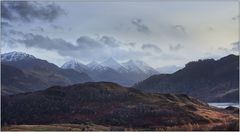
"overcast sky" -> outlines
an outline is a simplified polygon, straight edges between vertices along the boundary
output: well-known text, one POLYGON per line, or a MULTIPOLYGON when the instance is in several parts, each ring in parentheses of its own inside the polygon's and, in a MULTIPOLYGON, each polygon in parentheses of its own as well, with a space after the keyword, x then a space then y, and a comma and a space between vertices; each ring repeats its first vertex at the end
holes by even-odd
POLYGON ((239 16, 238 1, 200 1, 174 1, 128 2, 61 2, 1 2, 1 38, 1 52, 19 51, 31 54, 38 58, 45 59, 60 66, 66 61, 72 59, 77 59, 83 63, 87 63, 93 60, 102 61, 110 57, 114 58, 120 62, 126 61, 130 59, 137 60, 141 60, 154 67, 159 67, 171 65, 184 66, 187 62, 204 58, 219 58, 232 53, 237 54, 237 50, 239 43, 239 34, 238 30, 239 16))

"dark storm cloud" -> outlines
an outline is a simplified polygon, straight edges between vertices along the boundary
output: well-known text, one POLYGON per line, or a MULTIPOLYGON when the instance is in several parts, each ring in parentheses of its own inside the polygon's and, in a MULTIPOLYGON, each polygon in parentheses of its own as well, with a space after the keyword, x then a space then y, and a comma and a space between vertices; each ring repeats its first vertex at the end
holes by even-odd
POLYGON ((30 22, 34 20, 41 20, 50 22, 54 20, 60 16, 61 15, 65 14, 65 11, 61 8, 55 4, 53 3, 50 4, 34 2, 22 1, 2 1, 1 4, 1 15, 3 19, 10 21, 17 21, 30 22))
POLYGON ((143 24, 141 19, 133 19, 131 22, 137 29, 138 32, 141 32, 147 34, 151 33, 151 32, 148 26, 144 24, 143 24))
POLYGON ((119 45, 117 41, 114 37, 110 36, 102 36, 100 40, 102 43, 110 47, 119 47, 119 45))
POLYGON ((157 46, 153 44, 143 44, 141 48, 144 50, 153 50, 157 52, 161 52, 161 49, 157 46))
POLYGON ((170 45, 169 48, 171 51, 176 51, 182 48, 182 45, 180 44, 176 44, 178 45, 170 45))

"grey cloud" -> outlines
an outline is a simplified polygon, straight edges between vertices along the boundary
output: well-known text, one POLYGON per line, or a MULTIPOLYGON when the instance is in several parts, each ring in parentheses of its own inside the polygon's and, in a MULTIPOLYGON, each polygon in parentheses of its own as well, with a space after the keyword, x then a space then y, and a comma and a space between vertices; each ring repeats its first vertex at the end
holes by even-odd
MULTIPOLYGON (((83 51, 88 51, 84 49, 83 50, 82 46, 77 45, 73 45, 72 43, 66 41, 66 40, 58 38, 50 38, 46 36, 38 35, 30 33, 27 34, 25 34, 23 39, 18 39, 18 43, 23 44, 25 47, 30 48, 38 48, 50 51, 56 51, 59 55, 63 56, 74 57, 82 56, 87 57, 87 53, 83 51)), ((89 54, 88 56, 90 56, 89 54)))
POLYGON ((74 50, 78 49, 78 47, 71 44, 71 43, 64 41, 66 40, 60 39, 51 39, 51 38, 40 35, 37 35, 30 33, 24 35, 24 39, 20 39, 17 41, 23 44, 27 47, 35 47, 44 49, 49 50, 55 50, 59 51, 70 50, 74 50))
POLYGON ((12 27, 12 25, 7 22, 1 22, 1 26, 4 28, 8 27, 12 27))
POLYGON ((214 28, 213 27, 209 27, 208 30, 210 31, 214 31, 214 28))
POLYGON ((182 48, 182 45, 180 44, 178 44, 174 46, 172 45, 170 45, 169 48, 171 51, 176 51, 182 48))
POLYGON ((184 26, 182 25, 175 25, 171 27, 176 30, 178 32, 186 34, 186 30, 184 26))
POLYGON ((32 31, 43 32, 44 32, 44 28, 43 28, 39 26, 40 27, 37 27, 33 29, 32 30, 32 31))
POLYGON ((159 72, 160 73, 173 73, 179 70, 180 69, 184 68, 179 66, 173 65, 168 65, 170 66, 166 66, 157 68, 157 69, 159 72))
POLYGON ((181 61, 185 59, 187 59, 180 55, 171 54, 167 53, 163 53, 161 54, 157 54, 157 55, 152 57, 152 59, 157 60, 155 59, 167 61, 175 60, 180 61, 181 59, 181 61))
POLYGON ((51 22, 57 18, 61 15, 65 14, 65 11, 54 3, 49 4, 45 3, 34 2, 22 1, 2 1, 1 4, 1 15, 3 19, 10 21, 17 21, 30 22, 34 20, 41 20, 51 22))
POLYGON ((153 44, 143 44, 141 48, 144 50, 153 50, 157 52, 161 52, 161 49, 157 46, 153 44))
POLYGON ((25 33, 23 38, 17 40, 18 44, 23 45, 26 47, 31 48, 37 48, 44 49, 50 51, 56 51, 59 55, 64 56, 72 57, 74 58, 78 58, 84 61, 95 60, 102 60, 106 58, 107 57, 111 56, 120 60, 124 60, 130 57, 132 58, 136 58, 140 56, 144 56, 145 53, 141 51, 142 52, 136 51, 130 51, 125 49, 119 48, 113 48, 106 45, 100 42, 100 40, 90 38, 90 37, 86 36, 82 36, 77 39, 76 44, 71 43, 66 41, 67 40, 56 38, 50 38, 46 36, 39 35, 30 33, 26 34, 25 33))
POLYGON ((132 47, 135 47, 136 45, 136 43, 134 42, 130 42, 125 44, 128 45, 132 47))
POLYGON ((33 48, 38 48, 48 50, 56 51, 59 55, 63 56, 76 57, 80 57, 88 59, 92 57, 92 58, 96 58, 99 55, 97 51, 99 51, 100 54, 101 52, 101 50, 99 50, 100 46, 97 45, 101 43, 99 43, 91 38, 86 36, 82 36, 78 38, 76 43, 75 45, 63 39, 57 38, 49 38, 49 37, 36 34, 29 33, 24 35, 23 39, 18 39, 18 43, 25 45, 26 47, 33 48))
POLYGON ((223 56, 219 55, 218 55, 212 52, 206 52, 202 55, 204 56, 200 59, 210 59, 208 58, 215 59, 216 60, 221 58, 223 56))
POLYGON ((235 52, 239 52, 240 50, 240 43, 238 40, 237 42, 231 43, 231 47, 229 48, 219 47, 218 50, 228 53, 235 52))
POLYGON ((16 36, 24 37, 25 35, 23 32, 14 30, 9 30, 9 33, 13 35, 18 35, 16 36))
POLYGON ((137 29, 138 32, 141 32, 147 34, 151 33, 151 32, 148 26, 144 24, 143 24, 141 19, 133 19, 131 22, 137 29))
MULTIPOLYGON (((57 38, 50 38, 46 36, 38 35, 30 33, 26 34, 16 31, 14 31, 13 29, 12 34, 20 35, 23 36, 23 39, 20 39, 17 41, 23 44, 27 47, 36 47, 48 50, 56 50, 60 52, 74 51, 79 50, 79 51, 88 50, 92 50, 106 48, 111 48, 116 45, 110 45, 112 44, 110 40, 114 39, 113 38, 113 37, 109 40, 105 40, 104 42, 106 43, 103 43, 99 40, 94 39, 88 36, 81 36, 76 40, 76 44, 75 45, 62 39, 57 38)), ((106 37, 101 37, 104 38, 109 38, 105 36, 106 37)))
POLYGON ((51 27, 56 30, 63 30, 63 27, 53 24, 52 23, 51 27))
POLYGON ((229 49, 227 48, 220 47, 217 49, 225 52, 229 52, 229 49))
POLYGON ((165 34, 171 36, 172 38, 170 39, 185 39, 189 36, 187 36, 187 32, 186 28, 182 25, 171 25, 167 28, 167 32, 166 30, 165 34))
POLYGON ((233 17, 232 16, 232 20, 236 21, 237 20, 240 18, 240 15, 238 15, 233 17))
POLYGON ((230 50, 234 51, 239 52, 240 48, 240 42, 238 41, 231 44, 232 45, 232 49, 230 50))
POLYGON ((119 45, 117 41, 114 37, 108 36, 102 36, 100 40, 101 42, 110 47, 119 47, 119 45))
POLYGON ((82 36, 77 39, 77 43, 79 47, 84 49, 87 48, 100 48, 104 46, 98 41, 87 36, 82 36))

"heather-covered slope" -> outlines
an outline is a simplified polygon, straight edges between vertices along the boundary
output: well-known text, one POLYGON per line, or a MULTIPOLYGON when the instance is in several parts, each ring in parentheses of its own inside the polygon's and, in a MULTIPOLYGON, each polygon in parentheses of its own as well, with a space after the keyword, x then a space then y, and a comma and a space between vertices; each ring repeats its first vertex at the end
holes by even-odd
POLYGON ((214 102, 238 102, 239 98, 239 60, 239 56, 233 55, 229 55, 218 60, 210 59, 193 62, 188 63, 184 68, 172 74, 164 74, 156 75, 152 76, 145 80, 135 85, 134 87, 148 92, 171 93, 181 93, 186 94, 205 101, 214 102))
POLYGON ((181 128, 187 130, 186 126, 202 129, 212 129, 217 126, 228 125, 235 122, 235 126, 230 129, 238 129, 236 122, 238 122, 238 116, 215 108, 211 108, 206 104, 186 95, 162 94, 158 94, 144 93, 138 90, 130 88, 125 88, 117 84, 104 82, 99 82, 97 83, 88 83, 80 84, 64 87, 58 87, 58 86, 49 88, 43 91, 15 95, 5 96, 2 97, 2 125, 21 124, 33 124, 37 125, 42 124, 87 124, 95 124, 110 127, 117 127, 125 129, 146 130, 163 130, 172 129, 176 130, 181 128))

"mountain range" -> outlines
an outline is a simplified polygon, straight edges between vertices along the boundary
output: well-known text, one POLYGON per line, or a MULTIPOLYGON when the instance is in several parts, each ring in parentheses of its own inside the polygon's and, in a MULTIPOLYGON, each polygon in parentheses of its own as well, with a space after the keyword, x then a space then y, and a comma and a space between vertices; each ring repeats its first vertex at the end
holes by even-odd
POLYGON ((121 64, 112 58, 107 59, 100 63, 94 61, 86 65, 80 63, 75 60, 71 60, 65 63, 60 67, 45 60, 40 59, 28 54, 21 52, 8 52, 10 53, 1 54, 2 78, 2 94, 14 94, 24 92, 28 92, 40 90, 52 86, 57 85, 64 86, 77 83, 86 82, 103 81, 114 82, 126 86, 130 86, 137 82, 145 79, 150 76, 154 74, 159 74, 156 70, 143 62, 139 61, 129 61, 125 63, 121 64), (14 83, 11 82, 14 80, 14 83))
POLYGON ((42 90, 55 85, 61 86, 65 86, 78 83, 103 81, 117 83, 124 86, 133 86, 134 88, 153 93, 175 93, 186 94, 207 102, 238 102, 239 94, 239 56, 233 55, 229 55, 218 60, 210 59, 200 60, 187 63, 185 67, 171 74, 159 74, 155 69, 140 61, 132 60, 123 63, 119 63, 111 57, 102 62, 93 61, 86 65, 74 60, 67 61, 61 68, 44 60, 39 59, 31 55, 20 52, 11 52, 9 53, 1 54, 2 95, 10 94, 14 94, 42 90))
MULTIPOLYGON (((51 87, 46 90, 9 96, 2 96, 1 122, 3 127, 7 125, 13 126, 16 125, 30 125, 55 124, 59 126, 62 124, 68 124, 68 126, 77 125, 90 125, 81 130, 91 130, 96 125, 100 125, 109 128, 106 130, 113 130, 117 131, 122 130, 238 130, 238 109, 226 108, 228 109, 219 109, 209 106, 205 103, 186 95, 180 94, 157 94, 145 93, 135 89, 123 87, 117 84, 106 82, 87 82, 89 83, 77 84, 64 87, 58 86, 51 87)), ((98 130, 102 130, 101 128, 96 129, 98 130)), ((77 130, 75 129, 67 129, 70 130, 77 130)))
POLYGON ((112 58, 107 59, 99 63, 94 61, 86 65, 82 64, 75 60, 71 60, 59 67, 45 60, 42 60, 28 54, 20 52, 9 52, 11 53, 1 54, 1 86, 2 90, 1 103, 1 122, 4 130, 16 130, 17 127, 26 127, 22 130, 50 130, 52 129, 40 128, 35 125, 47 125, 43 127, 49 127, 53 124, 59 127, 51 130, 62 130, 58 128, 67 126, 68 130, 80 130, 115 130, 200 130, 239 130, 239 109, 234 107, 229 107, 222 109, 210 106, 202 101, 211 102, 238 102, 239 96, 239 56, 233 55, 229 55, 218 60, 210 59, 200 60, 187 63, 184 68, 170 74, 158 74, 156 70, 152 68, 143 62, 131 60, 123 63, 119 63, 112 58), (139 82, 130 87, 125 87, 135 82, 139 82), (30 127, 35 129, 25 128, 30 127))
POLYGON ((210 59, 200 60, 187 63, 184 68, 172 74, 161 74, 152 76, 145 80, 134 85, 135 88, 140 89, 147 92, 158 93, 177 93, 186 94, 205 101, 210 102, 239 102, 239 56, 233 55, 229 55, 218 60, 210 59))
POLYGON ((151 76, 151 75, 158 74, 158 71, 153 68, 145 63, 141 61, 135 60, 130 60, 126 62, 122 63, 118 63, 115 59, 111 58, 110 58, 100 63, 93 61, 85 65, 81 63, 76 60, 71 60, 63 64, 61 68, 66 69, 72 69, 77 71, 81 73, 87 73, 93 80, 98 81, 105 81, 118 83, 125 86, 131 86, 135 83, 139 81, 143 80, 151 76))

